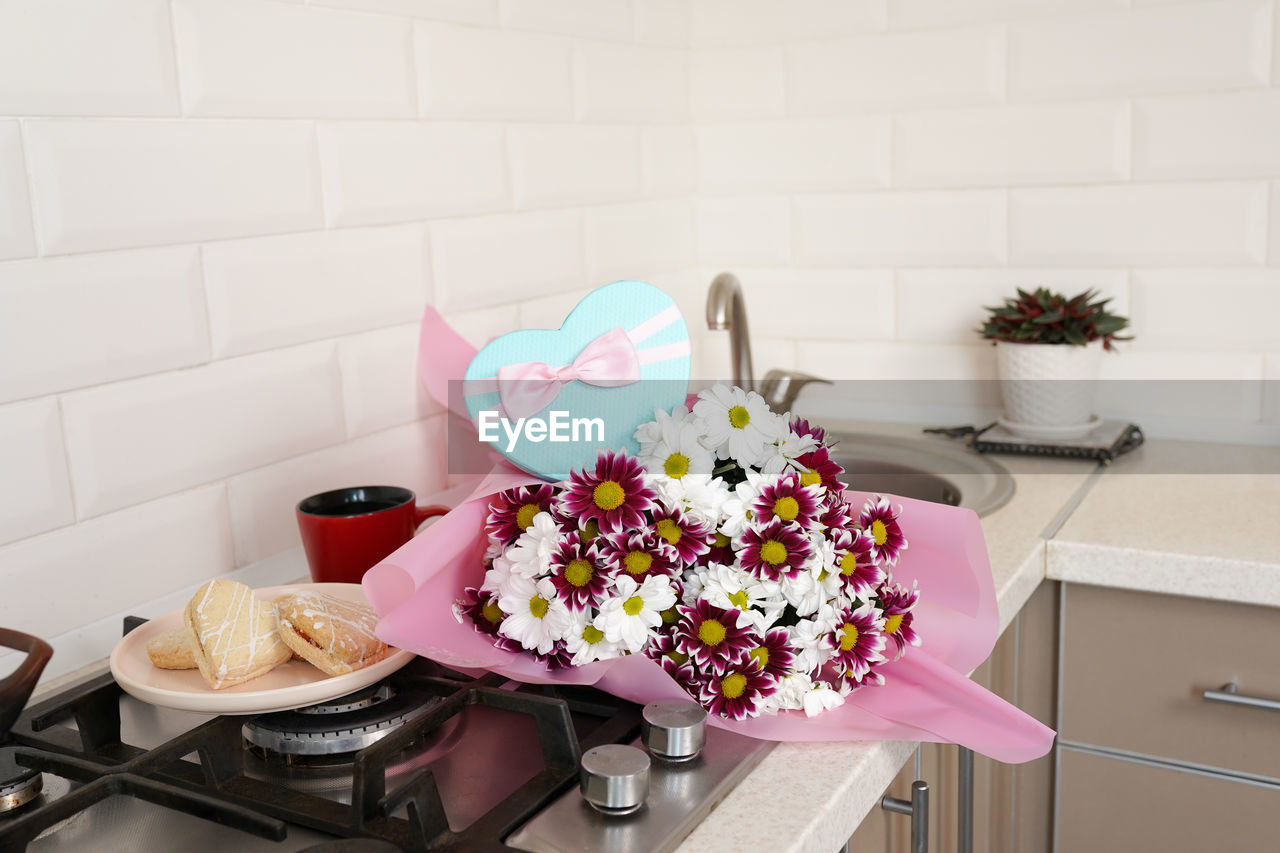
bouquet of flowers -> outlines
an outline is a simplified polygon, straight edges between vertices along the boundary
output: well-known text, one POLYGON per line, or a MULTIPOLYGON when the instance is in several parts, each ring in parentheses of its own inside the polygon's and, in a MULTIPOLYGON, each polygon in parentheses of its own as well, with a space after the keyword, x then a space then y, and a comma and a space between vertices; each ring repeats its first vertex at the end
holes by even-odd
POLYGON ((804 420, 772 412, 759 394, 718 384, 700 394, 692 410, 659 411, 634 433, 640 453, 601 452, 593 469, 574 470, 562 483, 521 486, 492 496, 485 528, 488 541, 482 585, 465 589, 453 612, 502 649, 526 652, 555 670, 635 654, 653 659, 711 713, 734 720, 800 709, 810 716, 840 705, 855 688, 885 683, 879 667, 921 642, 912 622, 919 591, 894 582, 891 571, 907 546, 899 508, 877 495, 856 510, 846 502, 842 468, 832 458, 824 431, 804 420))

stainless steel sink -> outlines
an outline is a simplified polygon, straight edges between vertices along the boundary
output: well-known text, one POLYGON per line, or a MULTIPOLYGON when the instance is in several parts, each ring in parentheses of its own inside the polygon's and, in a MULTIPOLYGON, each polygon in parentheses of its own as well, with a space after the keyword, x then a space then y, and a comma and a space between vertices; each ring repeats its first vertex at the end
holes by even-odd
POLYGON ((847 433, 828 435, 840 442, 832 451, 832 458, 846 470, 846 481, 851 489, 870 492, 880 492, 973 509, 981 517, 1004 505, 1014 495, 1015 483, 1008 471, 991 459, 943 438, 904 438, 875 434, 847 433))

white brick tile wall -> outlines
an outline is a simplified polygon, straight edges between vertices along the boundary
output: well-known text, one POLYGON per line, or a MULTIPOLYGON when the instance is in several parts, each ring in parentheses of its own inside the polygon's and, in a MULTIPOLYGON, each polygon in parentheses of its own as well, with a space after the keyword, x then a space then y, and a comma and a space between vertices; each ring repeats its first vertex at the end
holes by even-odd
POLYGON ((1206 268, 1202 269, 1140 269, 1133 272, 1131 304, 1136 348, 1159 350, 1165 349, 1242 350, 1263 351, 1280 343, 1275 321, 1280 314, 1280 269, 1238 269, 1206 268))
POLYGON ((1273 176, 1280 173, 1280 92, 1268 91, 1138 99, 1133 106, 1133 172, 1135 179, 1187 179, 1273 176))
POLYGON ((0 264, 0 365, 0 402, 45 394, 203 363, 209 358, 208 332, 198 253, 193 247, 173 247, 0 264))
POLYGON ((444 216, 494 212, 509 208, 511 201, 503 129, 499 125, 396 122, 344 122, 319 125, 319 157, 323 178, 326 219, 331 226, 383 223, 444 216))
POLYGON ((1269 233, 1267 257, 1272 265, 1280 264, 1280 182, 1272 182, 1270 188, 1269 221, 1269 233))
POLYGON ((35 253, 34 233, 31 220, 31 212, 19 123, 15 121, 0 121, 0 259, 31 256, 35 253))
POLYGON ((781 40, 801 40, 838 37, 884 29, 888 0, 791 0, 785 4, 770 0, 695 0, 691 3, 693 20, 693 44, 700 49, 777 43, 781 40))
POLYGON ((698 201, 697 230, 701 262, 721 266, 786 266, 791 262, 791 216, 790 203, 784 195, 763 197, 705 198, 698 201))
POLYGON ((1266 259, 1267 186, 1261 182, 1134 185, 1130 186, 1017 189, 1010 193, 1010 258, 1016 263, 1117 264, 1149 265, 1168 264, 1256 264, 1266 259))
POLYGON ((694 226, 694 207, 691 201, 681 199, 611 206, 596 206, 586 213, 586 235, 588 267, 588 281, 596 285, 615 280, 635 278, 637 269, 656 273, 682 269, 695 263, 697 253, 694 226))
POLYGON ((118 383, 70 393, 61 400, 76 506, 83 519, 240 473, 285 458, 341 441, 345 437, 336 355, 330 342, 216 362, 207 366, 118 383))
POLYGON ((517 328, 528 329, 558 329, 575 306, 590 293, 593 288, 583 288, 578 290, 522 301, 518 307, 518 321, 517 328))
POLYGON ((480 348, 495 338, 519 328, 519 307, 516 303, 479 309, 460 311, 442 311, 442 316, 458 334, 476 348, 480 348))
POLYGON ((0 27, 0 115, 175 115, 179 112, 178 92, 170 33, 169 4, 164 0, 97 0, 88 4, 74 0, 11 0, 4 5, 0 27))
POLYGON ((700 163, 700 188, 708 193, 730 193, 786 190, 801 191, 830 191, 888 186, 890 175, 890 122, 887 116, 870 116, 701 125, 696 129, 700 163))
POLYGON ((858 195, 802 196, 795 199, 793 211, 794 260, 801 265, 879 265, 989 264, 1005 260, 1006 206, 1003 190, 969 190, 952 192, 869 193, 858 195))
POLYGON ((1128 11, 1012 24, 1009 30, 1009 94, 1014 99, 1177 92, 1263 86, 1268 82, 1271 3, 1260 0, 1228 0, 1224 2, 1187 3, 1128 11))
POLYGON ((26 123, 27 154, 39 240, 45 251, 56 254, 278 232, 319 226, 321 215, 313 127, 306 122, 51 120, 26 123))
POLYGON ((357 436, 408 423, 444 411, 427 393, 419 380, 418 363, 419 328, 415 322, 344 338, 337 343, 347 435, 357 436))
POLYGON ((174 24, 184 104, 191 115, 258 116, 408 117, 415 113, 408 22, 391 18, 280 4, 264 4, 257 0, 174 0, 174 24))
POLYGON ((692 110, 700 121, 774 117, 782 116, 786 109, 784 53, 782 47, 748 47, 697 51, 691 58, 690 83, 692 110))
POLYGON ((575 85, 578 118, 586 121, 653 122, 687 122, 690 116, 688 59, 686 51, 663 47, 622 45, 606 43, 579 43, 574 50, 575 85))
POLYGON ((632 37, 634 21, 630 0, 502 0, 501 19, 504 25, 513 29, 524 29, 617 41, 628 41, 632 37))
POLYGON ((687 0, 635 0, 636 18, 636 40, 641 43, 686 48, 690 45, 691 13, 687 0))
POLYGON ((1123 101, 934 111, 904 114, 896 117, 894 129, 894 180, 908 186, 960 186, 1082 182, 1123 180, 1127 176, 1129 147, 1128 107, 1123 101))
POLYGON ((979 343, 969 345, 901 342, 885 343, 850 341, 812 341, 801 339, 797 341, 797 369, 832 380, 850 379, 901 380, 955 380, 996 379, 994 347, 979 343))
POLYGON ((650 196, 691 195, 696 187, 698 166, 695 139, 692 129, 688 127, 644 127, 641 139, 645 194, 650 196))
MULTIPOLYGON (((202 582, 233 569, 232 546, 224 485, 219 484, 136 506, 74 526, 69 526, 0 548, 0 583, 7 593, 0 598, 0 625, 43 637, 52 637, 177 589, 202 582)), ((110 648, 100 648, 97 657, 104 657, 110 648)))
MULTIPOLYGON (((1103 359, 1101 374, 1103 397, 1106 393, 1107 382, 1114 380, 1166 380, 1172 378, 1187 380, 1210 380, 1255 381, 1262 377, 1262 358, 1258 353, 1208 352, 1192 350, 1171 350, 1149 351, 1126 349, 1119 357, 1103 359)), ((1249 413, 1253 421, 1259 417, 1257 410, 1249 413)), ((1207 406, 1204 415, 1217 414, 1207 406)))
POLYGON ((502 303, 524 295, 568 290, 584 286, 585 280, 582 214, 576 210, 525 213, 432 223, 431 230, 433 274, 436 306, 443 312, 473 309, 502 303))
POLYGON ((891 0, 888 11, 889 27, 897 29, 929 28, 968 23, 1023 19, 1031 17, 1056 16, 1095 9, 1122 9, 1128 5, 1128 0, 966 0, 959 2, 952 0, 891 0))
MULTIPOLYGON (((753 335, 776 338, 821 339, 892 340, 894 335, 893 273, 887 269, 759 269, 745 268, 738 271, 749 309, 749 322, 753 335), (812 306, 820 306, 822 310, 812 310, 812 306)), ((771 364, 762 360, 756 372, 762 374, 771 364)))
POLYGON ((416 320, 429 296, 427 232, 423 224, 375 228, 354 229, 226 242, 204 248, 205 285, 209 308, 210 336, 214 357, 228 357, 416 320))
POLYGON ((638 197, 642 191, 640 129, 633 127, 615 126, 525 125, 508 129, 516 203, 518 207, 538 207, 624 200, 638 197))
POLYGON ((50 398, 0 407, 0 471, 4 472, 4 489, 0 491, 0 544, 9 542, 72 523, 75 519, 68 476, 57 399, 50 398))
POLYGON ((1266 423, 1280 425, 1280 352, 1272 352, 1264 356, 1263 378, 1265 382, 1264 391, 1262 418, 1266 423))
POLYGON ((1004 90, 1004 29, 998 25, 951 30, 928 31, 805 43, 788 47, 788 109, 795 114, 829 114, 876 108, 981 103, 998 101, 1004 90))
POLYGON ((985 268, 927 268, 898 270, 896 277, 896 338, 901 341, 972 344, 980 339, 977 331, 987 315, 983 307, 1001 305, 1005 298, 1014 296, 1018 288, 1048 287, 1071 296, 1088 289, 1095 289, 1112 298, 1109 309, 1124 316, 1128 314, 1128 275, 1123 269, 1094 269, 1077 267, 1013 268, 985 268))
POLYGON ((496 25, 498 21, 499 0, 310 0, 312 5, 410 16, 442 21, 482 25, 496 25))
POLYGON ((252 563, 300 544, 295 512, 296 504, 307 496, 332 489, 363 485, 397 485, 414 490, 420 501, 445 487, 445 457, 439 452, 444 444, 444 415, 438 415, 425 422, 385 430, 329 448, 305 454, 232 478, 227 486, 237 566, 252 563))
POLYGON ((434 118, 528 119, 567 120, 573 117, 573 97, 570 42, 565 38, 526 33, 484 29, 418 21, 415 25, 414 39, 420 112, 434 118))

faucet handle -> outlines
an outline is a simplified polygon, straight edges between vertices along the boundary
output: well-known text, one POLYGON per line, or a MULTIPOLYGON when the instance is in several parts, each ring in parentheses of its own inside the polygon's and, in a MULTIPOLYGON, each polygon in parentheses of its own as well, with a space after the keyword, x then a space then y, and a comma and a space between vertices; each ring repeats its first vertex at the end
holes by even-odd
POLYGON ((789 412, 804 386, 813 383, 833 384, 831 380, 796 371, 773 369, 766 374, 759 392, 773 410, 781 412, 789 412))

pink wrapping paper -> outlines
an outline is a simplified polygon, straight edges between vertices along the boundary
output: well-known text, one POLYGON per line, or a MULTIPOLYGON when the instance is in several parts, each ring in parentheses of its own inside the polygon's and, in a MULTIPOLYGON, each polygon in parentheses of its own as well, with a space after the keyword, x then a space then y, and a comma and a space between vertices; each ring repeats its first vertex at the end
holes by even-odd
MULTIPOLYGON (((990 566, 979 520, 971 510, 894 497, 903 506, 902 525, 909 544, 893 574, 900 584, 917 580, 922 591, 914 622, 924 644, 881 669, 887 684, 855 690, 842 706, 811 718, 793 711, 736 722, 713 717, 710 724, 758 738, 773 740, 816 741, 888 739, 959 743, 1005 763, 1018 763, 1044 756, 1053 743, 1054 732, 964 676, 986 660, 998 636, 998 616, 990 566)), ((494 648, 487 637, 453 618, 452 605, 464 587, 481 585, 486 541, 483 522, 492 493, 537 480, 501 462, 487 478, 478 478, 473 496, 371 569, 362 582, 368 599, 382 617, 377 633, 386 642, 453 667, 490 670, 522 682, 594 685, 620 697, 642 703, 664 698, 689 698, 658 664, 638 655, 552 672, 531 657, 494 648)), ((466 344, 429 308, 420 353, 427 389, 443 388, 437 370, 467 364, 466 344)), ((858 508, 867 495, 848 491, 847 497, 858 508)))

